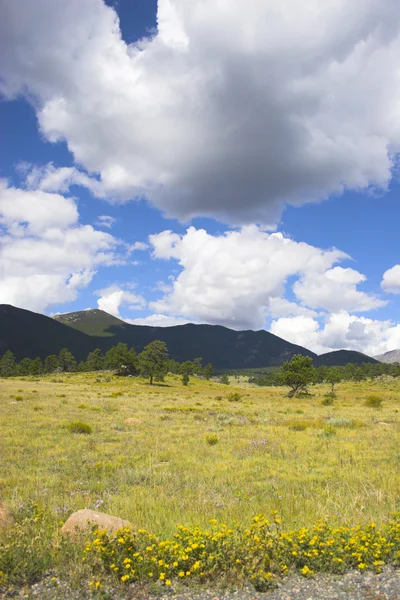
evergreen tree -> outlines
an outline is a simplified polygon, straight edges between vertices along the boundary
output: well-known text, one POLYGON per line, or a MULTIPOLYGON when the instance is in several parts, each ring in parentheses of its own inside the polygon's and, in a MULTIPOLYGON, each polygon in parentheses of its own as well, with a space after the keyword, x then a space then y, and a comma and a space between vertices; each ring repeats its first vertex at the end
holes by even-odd
POLYGON ((315 375, 314 371, 312 358, 298 354, 292 357, 291 361, 285 362, 282 366, 280 376, 283 384, 287 385, 291 388, 290 395, 295 396, 299 391, 308 392, 307 387, 313 380, 315 375))
POLYGON ((340 382, 342 378, 341 375, 340 370, 336 367, 332 367, 327 371, 326 381, 331 384, 331 393, 334 394, 334 388, 335 384, 340 382))
POLYGON ((58 358, 58 364, 60 369, 64 372, 68 372, 75 371, 77 366, 76 360, 72 354, 68 349, 64 348, 60 352, 58 358))
POLYGON ((6 351, 2 357, 0 361, 0 376, 5 377, 9 377, 13 376, 16 372, 15 355, 10 351, 6 351))
POLYGON ((106 368, 115 371, 117 375, 137 375, 137 359, 134 349, 129 350, 127 344, 120 343, 109 350, 106 354, 104 363, 106 368))
POLYGON ((182 384, 185 386, 187 386, 189 382, 189 377, 188 373, 184 372, 186 373, 183 373, 182 378, 182 384))
POLYGON ((90 371, 98 371, 103 369, 104 367, 105 358, 100 349, 98 348, 91 352, 89 354, 87 360, 87 370, 90 371))
POLYGON ((43 367, 42 360, 38 357, 32 361, 30 369, 30 374, 35 376, 40 375, 43 371, 43 367))
POLYGON ((47 356, 44 363, 44 372, 47 373, 54 373, 58 368, 58 360, 56 355, 52 354, 52 355, 47 356))
POLYGON ((139 355, 139 368, 142 375, 143 376, 149 379, 150 386, 153 384, 153 379, 160 380, 162 381, 167 372, 167 364, 168 350, 164 341, 156 340, 147 345, 139 355))
POLYGON ((220 382, 223 384, 228 385, 230 384, 229 378, 227 374, 223 374, 220 378, 220 382))
POLYGON ((208 380, 210 380, 212 378, 213 374, 213 368, 211 364, 209 363, 204 367, 203 372, 203 376, 208 380))
POLYGON ((17 371, 18 375, 22 376, 26 376, 30 374, 31 372, 32 365, 33 361, 29 358, 23 358, 19 363, 17 367, 17 371))

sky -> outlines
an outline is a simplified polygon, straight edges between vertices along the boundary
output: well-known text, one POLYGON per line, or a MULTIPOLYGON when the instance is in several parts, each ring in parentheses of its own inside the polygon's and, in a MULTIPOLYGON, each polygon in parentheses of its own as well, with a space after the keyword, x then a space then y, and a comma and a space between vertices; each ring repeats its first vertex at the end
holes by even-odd
POLYGON ((325 0, 280 0, 117 0, 0 0, 0 302, 49 315, 98 307, 131 323, 167 326, 190 322, 223 325, 237 330, 264 329, 319 353, 344 348, 374 356, 400 347, 400 184, 398 174, 400 143, 400 8, 396 0, 325 0))

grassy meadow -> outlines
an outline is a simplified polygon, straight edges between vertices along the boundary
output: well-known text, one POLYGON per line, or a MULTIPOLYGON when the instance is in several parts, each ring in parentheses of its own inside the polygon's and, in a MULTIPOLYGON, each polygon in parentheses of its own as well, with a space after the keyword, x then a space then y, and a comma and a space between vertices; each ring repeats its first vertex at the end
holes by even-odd
POLYGON ((119 516, 159 536, 173 536, 178 524, 208 526, 211 518, 229 524, 247 524, 256 514, 278 511, 284 530, 313 526, 320 519, 331 517, 340 525, 386 523, 400 507, 400 381, 391 379, 339 384, 333 405, 325 405, 328 385, 313 386, 311 397, 289 399, 285 388, 261 388, 249 385, 244 378, 231 380, 230 386, 192 379, 186 388, 178 376, 168 376, 164 383, 151 386, 143 379, 119 378, 103 372, 1 380, 0 395, 1 439, 0 501, 5 502, 17 516, 33 503, 37 505, 49 530, 56 531, 71 513, 82 508, 89 508, 119 516), (76 433, 69 426, 77 421, 91 426, 91 433, 76 433), (383 400, 380 409, 364 405, 372 393, 383 400))

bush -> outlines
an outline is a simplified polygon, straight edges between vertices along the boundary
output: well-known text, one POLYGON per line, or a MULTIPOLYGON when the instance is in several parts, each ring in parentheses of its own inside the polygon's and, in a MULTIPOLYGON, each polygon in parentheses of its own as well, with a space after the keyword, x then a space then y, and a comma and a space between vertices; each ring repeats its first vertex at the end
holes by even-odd
POLYGON ((306 430, 307 426, 307 423, 300 421, 299 421, 294 420, 289 422, 289 429, 293 431, 302 431, 306 430))
POLYGON ((237 392, 231 392, 233 393, 229 394, 227 398, 229 402, 237 402, 241 401, 242 397, 243 397, 242 394, 241 394, 237 392))
POLYGON ((337 397, 335 393, 333 393, 331 392, 324 395, 324 399, 322 400, 321 404, 325 406, 332 406, 334 403, 334 401, 336 398, 337 397))
POLYGON ((370 395, 366 400, 364 404, 366 406, 372 408, 381 408, 383 400, 382 398, 376 395, 370 395))
POLYGON ((328 426, 335 427, 351 428, 355 426, 353 420, 346 417, 332 417, 328 419, 328 426))
POLYGON ((79 421, 68 424, 68 428, 71 433, 84 434, 91 434, 92 430, 91 426, 87 424, 80 421, 79 421))
POLYGON ((38 509, 35 504, 27 508, 22 516, 12 529, 2 536, 0 543, 0 594, 2 585, 30 585, 41 579, 51 566, 53 560, 52 553, 51 534, 43 521, 43 512, 38 509))
POLYGON ((16 395, 15 398, 16 401, 22 401, 23 399, 23 397, 19 395, 16 395))
POLYGON ((216 445, 219 441, 219 439, 217 435, 215 434, 206 434, 205 439, 208 445, 216 445))

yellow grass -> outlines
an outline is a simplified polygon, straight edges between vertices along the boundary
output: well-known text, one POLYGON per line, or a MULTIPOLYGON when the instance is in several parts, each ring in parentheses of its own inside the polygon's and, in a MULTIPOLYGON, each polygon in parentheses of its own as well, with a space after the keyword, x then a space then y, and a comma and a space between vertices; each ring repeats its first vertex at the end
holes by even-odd
POLYGON ((342 384, 337 386, 337 399, 332 407, 321 404, 330 386, 315 386, 309 399, 287 399, 284 388, 257 388, 232 378, 230 386, 192 379, 185 388, 178 377, 169 376, 164 384, 150 386, 143 380, 118 378, 103 373, 50 376, 36 379, 16 378, 1 381, 0 396, 1 440, 0 499, 15 509, 32 501, 44 509, 49 525, 55 526, 73 511, 86 507, 117 515, 157 534, 170 535, 178 523, 207 525, 212 518, 228 522, 249 522, 255 514, 278 510, 285 528, 313 525, 317 519, 333 516, 344 524, 386 521, 400 506, 400 444, 400 382, 395 380, 342 384), (71 433, 67 425, 80 420, 93 428, 90 435, 71 433), (363 404, 371 393, 383 397, 382 409, 372 409, 363 404), (236 390, 243 395, 240 402, 229 402, 227 396, 236 390))

